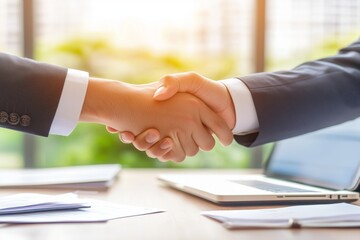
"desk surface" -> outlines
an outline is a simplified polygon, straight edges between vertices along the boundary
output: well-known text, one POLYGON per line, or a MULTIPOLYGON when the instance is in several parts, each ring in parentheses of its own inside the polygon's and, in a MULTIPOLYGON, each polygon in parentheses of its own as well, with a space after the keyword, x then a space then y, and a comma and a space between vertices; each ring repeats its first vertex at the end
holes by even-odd
MULTIPOLYGON (((227 230, 218 223, 200 215, 200 211, 209 210, 232 209, 252 209, 257 207, 222 207, 190 195, 162 186, 156 179, 156 175, 175 171, 171 170, 134 170, 124 169, 116 183, 110 190, 96 194, 84 193, 83 196, 101 199, 126 204, 167 209, 165 213, 113 220, 106 223, 86 224, 51 224, 17 225, 5 225, 0 228, 0 239, 23 240, 33 239, 40 240, 77 240, 81 239, 92 240, 148 239, 165 240, 186 239, 197 240, 224 239, 228 240, 235 239, 265 239, 269 240, 288 239, 336 239, 359 240, 360 229, 295 229, 227 230)), ((21 192, 33 192, 51 194, 59 194, 69 191, 59 190, 35 190, 31 191, 17 190, 0 190, 0 196, 21 192)), ((207 171, 182 171, 175 172, 188 173, 239 173, 240 171, 215 170, 207 171)))

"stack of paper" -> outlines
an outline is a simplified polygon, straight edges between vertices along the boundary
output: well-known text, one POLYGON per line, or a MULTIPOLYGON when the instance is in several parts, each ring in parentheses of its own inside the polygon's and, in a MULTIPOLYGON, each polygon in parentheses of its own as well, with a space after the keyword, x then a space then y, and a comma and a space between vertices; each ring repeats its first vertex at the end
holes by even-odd
POLYGON ((54 196, 38 194, 29 194, 26 193, 0 198, 0 224, 19 223, 65 223, 69 222, 73 223, 88 222, 104 222, 113 219, 156 213, 163 212, 163 210, 115 204, 103 201, 87 199, 78 199, 75 194, 67 194, 54 196))
POLYGON ((28 193, 18 194, 4 197, 0 198, 0 215, 13 214, 25 213, 47 211, 62 210, 77 209, 82 208, 89 207, 89 204, 77 198, 77 195, 71 193, 54 196, 28 193))
POLYGON ((270 228, 277 227, 281 228, 294 227, 360 227, 360 206, 353 205, 345 203, 339 203, 335 204, 313 205, 298 206, 272 209, 248 210, 238 210, 216 211, 212 211, 202 212, 203 215, 221 222, 226 228, 270 228))
POLYGON ((113 183, 121 168, 119 164, 110 164, 108 165, 76 166, 74 167, 49 168, 45 169, 22 169, 0 170, 0 187, 12 187, 10 188, 18 187, 25 188, 23 187, 40 188, 57 188, 80 189, 101 189, 108 188, 113 183))

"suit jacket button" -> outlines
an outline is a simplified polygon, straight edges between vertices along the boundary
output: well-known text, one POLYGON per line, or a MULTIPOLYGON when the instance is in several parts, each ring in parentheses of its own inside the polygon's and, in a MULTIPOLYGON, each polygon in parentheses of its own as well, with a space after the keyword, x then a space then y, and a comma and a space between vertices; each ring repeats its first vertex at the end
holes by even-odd
POLYGON ((20 120, 20 116, 16 113, 10 113, 8 120, 8 122, 9 124, 14 126, 18 124, 19 124, 20 120))
POLYGON ((20 118, 20 125, 26 127, 30 126, 31 118, 30 116, 26 115, 22 115, 20 118))
POLYGON ((8 121, 8 117, 9 117, 8 113, 4 111, 1 111, 0 114, 0 123, 6 123, 8 121))

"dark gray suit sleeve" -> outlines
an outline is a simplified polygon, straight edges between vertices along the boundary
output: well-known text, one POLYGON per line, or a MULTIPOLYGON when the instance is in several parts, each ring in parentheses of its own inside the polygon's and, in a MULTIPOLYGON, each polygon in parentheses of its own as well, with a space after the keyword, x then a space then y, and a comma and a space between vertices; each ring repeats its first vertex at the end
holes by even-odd
POLYGON ((0 127, 8 128, 15 130, 43 136, 48 136, 51 125, 55 115, 62 91, 67 72, 67 69, 26 59, 2 53, 0 53, 0 127))
POLYGON ((283 139, 288 138, 352 120, 360 116, 360 40, 341 50, 337 55, 315 61, 305 63, 297 67, 290 71, 282 71, 271 73, 259 73, 240 78, 249 88, 253 98, 259 122, 259 133, 242 136, 235 136, 237 142, 246 146, 254 146, 283 139))

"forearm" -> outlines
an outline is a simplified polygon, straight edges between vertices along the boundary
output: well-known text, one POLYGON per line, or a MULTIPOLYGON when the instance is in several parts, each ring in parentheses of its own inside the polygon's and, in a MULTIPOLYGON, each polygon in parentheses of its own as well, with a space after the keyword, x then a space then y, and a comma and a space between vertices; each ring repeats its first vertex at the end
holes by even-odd
POLYGON ((47 136, 49 132, 57 107, 61 94, 67 72, 66 68, 56 66, 37 62, 32 60, 6 54, 0 53, 0 112, 2 112, 2 117, 0 121, 0 127, 9 128, 15 130, 43 136, 47 136), (13 116, 12 120, 9 116, 13 116))
POLYGON ((154 91, 151 87, 142 87, 118 81, 96 78, 90 78, 79 121, 82 122, 94 123, 109 126, 120 131, 130 131, 135 133, 139 133, 145 129, 156 125, 155 110, 158 104, 151 97, 154 91))
POLYGON ((113 126, 115 121, 117 122, 117 126, 121 126, 125 124, 125 119, 130 115, 131 111, 129 104, 127 104, 130 96, 130 92, 131 86, 128 84, 122 82, 97 78, 90 78, 89 81, 88 86, 79 121, 84 122, 92 123, 96 123, 104 125, 113 126))
MULTIPOLYGON (((360 116, 360 97, 359 93, 360 85, 360 41, 357 42, 342 50, 337 55, 315 61, 305 63, 297 67, 292 70, 269 73, 260 73, 241 78, 250 89, 254 102, 259 121, 259 133, 255 140, 248 145, 254 146, 291 137, 341 123, 356 118, 360 116)), ((244 137, 240 136, 236 138, 242 144, 244 137)))

